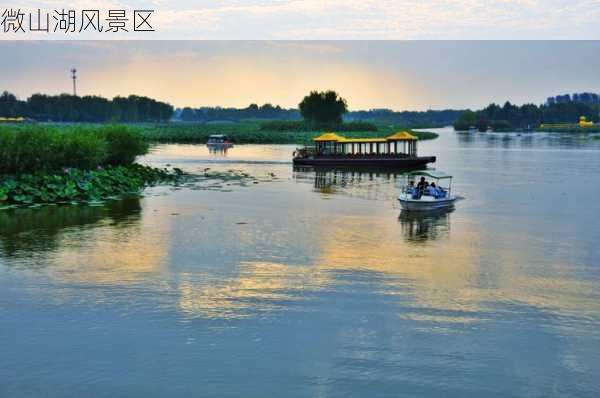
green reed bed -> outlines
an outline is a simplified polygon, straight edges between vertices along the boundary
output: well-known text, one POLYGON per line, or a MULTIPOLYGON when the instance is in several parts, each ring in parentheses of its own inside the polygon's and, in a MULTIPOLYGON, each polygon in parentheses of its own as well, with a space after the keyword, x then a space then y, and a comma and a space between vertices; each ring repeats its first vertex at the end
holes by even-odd
MULTIPOLYGON (((274 122, 261 123, 257 122, 240 122, 236 123, 173 123, 158 125, 141 125, 136 127, 148 141, 166 143, 206 143, 210 134, 226 134, 235 144, 311 144, 313 138, 323 133, 323 130, 308 130, 300 124, 297 130, 293 129, 294 123, 274 122)), ((390 135, 400 130, 407 130, 399 126, 389 125, 377 125, 375 131, 371 124, 352 124, 345 130, 333 130, 347 137, 362 137, 366 138, 383 137, 390 135), (366 129, 361 131, 360 127, 366 129)), ((433 139, 439 136, 435 133, 410 131, 421 140, 433 139)))
POLYGON ((0 207, 14 205, 30 205, 42 203, 71 202, 92 202, 127 194, 138 192, 145 187, 159 182, 177 180, 182 174, 180 170, 170 171, 134 164, 136 157, 147 152, 148 144, 140 133, 134 129, 124 126, 79 126, 59 127, 35 125, 0 127, 0 207))
POLYGON ((337 126, 323 126, 317 129, 314 127, 309 125, 303 121, 289 121, 275 120, 273 121, 261 123, 260 130, 267 131, 302 131, 313 132, 316 130, 332 130, 338 132, 369 132, 378 131, 379 129, 375 123, 355 121, 357 122, 345 122, 337 126))
POLYGON ((21 126, 0 126, 0 174, 16 174, 32 172, 50 172, 65 168, 93 169, 99 166, 106 166, 125 165, 133 163, 136 157, 147 153, 148 144, 140 132, 133 128, 121 125, 89 126, 62 126, 25 125, 21 126))

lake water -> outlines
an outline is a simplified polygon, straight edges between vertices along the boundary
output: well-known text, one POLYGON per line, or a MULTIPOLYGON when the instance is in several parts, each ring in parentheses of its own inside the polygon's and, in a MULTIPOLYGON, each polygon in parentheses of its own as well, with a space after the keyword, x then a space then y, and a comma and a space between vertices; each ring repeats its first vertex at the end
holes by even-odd
POLYGON ((237 169, 258 177, 257 183, 216 182, 190 188, 155 187, 141 197, 110 203, 102 207, 49 207, 0 212, 0 397, 115 397, 184 396, 229 397, 469 397, 600 397, 600 141, 586 137, 545 134, 458 134, 443 128, 439 139, 420 143, 419 154, 439 156, 436 167, 454 175, 453 190, 464 197, 453 212, 420 217, 402 214, 395 199, 402 177, 383 174, 293 172, 290 159, 294 146, 236 146, 225 154, 209 154, 204 146, 161 145, 142 161, 157 166, 168 164, 190 171, 237 169))

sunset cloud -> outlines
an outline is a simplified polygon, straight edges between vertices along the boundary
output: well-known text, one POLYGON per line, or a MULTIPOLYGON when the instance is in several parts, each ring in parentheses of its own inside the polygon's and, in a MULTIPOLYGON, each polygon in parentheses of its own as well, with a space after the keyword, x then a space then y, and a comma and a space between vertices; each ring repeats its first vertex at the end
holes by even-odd
POLYGON ((600 91, 597 78, 600 67, 600 42, 532 41, 239 41, 110 41, 39 42, 0 42, 0 53, 10 55, 10 61, 0 65, 0 90, 9 90, 23 99, 37 92, 56 94, 69 91, 71 87, 69 69, 74 66, 79 70, 78 91, 84 95, 100 95, 108 97, 133 94, 147 95, 180 106, 227 106, 244 107, 252 103, 270 103, 293 108, 309 90, 335 89, 348 100, 351 109, 390 108, 398 110, 480 107, 492 102, 543 102, 547 96, 578 91, 600 91))

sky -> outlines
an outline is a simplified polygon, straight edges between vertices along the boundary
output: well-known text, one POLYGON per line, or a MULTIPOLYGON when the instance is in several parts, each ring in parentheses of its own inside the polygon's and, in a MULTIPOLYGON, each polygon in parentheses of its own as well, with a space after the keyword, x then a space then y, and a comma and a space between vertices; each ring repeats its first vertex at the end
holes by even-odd
MULTIPOLYGON (((25 10, 99 9, 104 12, 109 9, 154 9, 153 21, 156 28, 156 34, 124 34, 123 38, 182 39, 258 39, 262 40, 283 39, 301 40, 312 39, 538 39, 600 39, 600 0, 347 0, 101 0, 2 0, 2 7, 13 7, 25 10)), ((48 37, 44 33, 35 37, 48 37)))
POLYGON ((378 108, 406 110, 481 108, 492 102, 540 103, 552 95, 585 91, 600 92, 600 41, 67 41, 0 41, 0 50, 3 60, 0 64, 0 91, 8 90, 23 99, 37 92, 56 94, 71 91, 70 68, 78 68, 78 94, 110 97, 131 94, 144 95, 168 102, 178 107, 220 106, 245 107, 252 103, 267 103, 294 108, 309 91, 331 89, 338 91, 347 101, 351 110, 378 108))

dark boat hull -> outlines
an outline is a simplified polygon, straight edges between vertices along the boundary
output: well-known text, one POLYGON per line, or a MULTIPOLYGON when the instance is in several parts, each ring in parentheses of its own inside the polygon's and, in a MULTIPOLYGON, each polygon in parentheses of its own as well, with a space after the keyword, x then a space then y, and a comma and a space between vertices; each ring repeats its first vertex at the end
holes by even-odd
POLYGON ((393 157, 383 158, 354 158, 332 157, 303 157, 305 158, 295 157, 293 161, 294 166, 315 166, 332 167, 355 168, 399 169, 418 169, 436 161, 436 156, 429 156, 427 157, 417 157, 397 158, 393 157))

